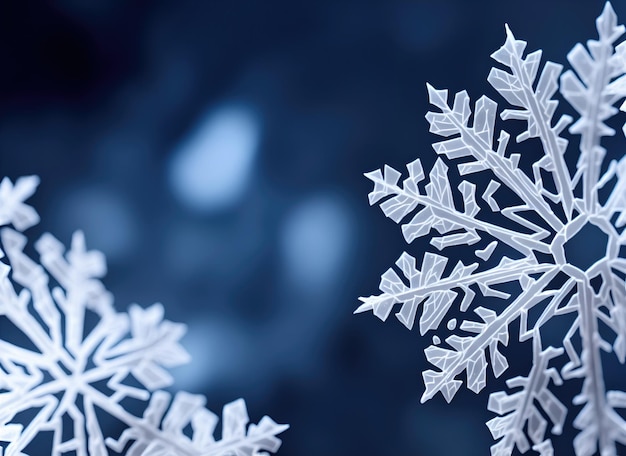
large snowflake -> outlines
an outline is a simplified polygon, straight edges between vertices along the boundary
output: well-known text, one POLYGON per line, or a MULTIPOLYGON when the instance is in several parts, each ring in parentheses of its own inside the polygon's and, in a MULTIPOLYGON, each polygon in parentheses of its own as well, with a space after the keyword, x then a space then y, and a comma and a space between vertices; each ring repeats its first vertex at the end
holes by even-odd
POLYGON ((32 176, 18 179, 14 186, 6 177, 0 184, 0 257, 6 261, 0 263, 0 316, 12 324, 3 326, 0 336, 0 442, 6 442, 0 453, 6 456, 25 456, 37 450, 33 441, 51 434, 51 455, 101 456, 124 453, 130 456, 258 456, 277 451, 281 441, 275 436, 288 428, 264 416, 258 424, 250 425, 244 401, 240 399, 224 406, 220 440, 213 438, 219 418, 204 407, 205 397, 180 391, 173 397, 161 389, 173 383, 166 369, 189 361, 189 356, 179 343, 186 326, 163 320, 163 308, 159 303, 145 309, 133 305, 127 314, 115 311, 112 297, 100 280, 106 270, 104 257, 100 252, 87 251, 82 233, 74 233, 69 251, 50 234, 43 235, 33 246, 40 256, 40 264, 23 252, 28 240, 21 232, 39 221, 36 211, 23 202, 35 191, 39 179, 32 176), (100 421, 113 419, 127 427, 117 439, 103 435, 100 421), (135 403, 147 402, 142 415, 138 417, 124 407, 135 403))
POLYGON ((507 26, 505 44, 491 56, 503 67, 492 69, 487 80, 511 106, 499 113, 503 121, 521 121, 511 127, 521 129, 515 141, 534 143, 542 152, 541 158, 533 162, 532 154, 517 154, 507 131, 496 129, 497 103, 483 95, 471 110, 468 93, 459 91, 450 102, 448 92, 428 86, 429 101, 436 109, 426 115, 432 133, 447 138, 433 146, 439 157, 426 177, 419 159, 408 164, 408 177, 399 183, 401 173, 388 166, 365 175, 374 182, 369 204, 379 204, 385 215, 401 225, 406 242, 435 233, 429 244, 448 255, 426 252, 419 261, 405 252, 382 277, 379 295, 363 298, 357 312, 371 311, 384 321, 398 305, 397 318, 411 330, 420 306, 419 329, 421 334, 438 329, 448 315, 445 346, 438 335, 424 353, 434 368, 422 372, 425 387, 422 403, 440 392, 450 402, 465 379, 468 388, 477 393, 486 386, 488 362, 496 378, 510 367, 500 348, 508 344, 511 325, 519 321, 519 342, 532 340, 533 361, 528 376, 508 379, 505 385, 513 391, 490 394, 488 408, 499 416, 486 423, 497 442, 491 448, 492 455, 510 455, 516 446, 522 454, 531 448, 543 455, 552 455, 553 447, 545 432, 550 421, 552 434, 560 434, 569 408, 552 392, 565 380, 582 379, 582 390, 573 402, 581 408, 572 424, 580 430, 573 443, 576 455, 616 455, 616 443, 626 445, 626 421, 614 410, 626 407, 626 392, 607 391, 600 352, 613 352, 622 364, 626 357, 626 260, 618 255, 626 240, 626 158, 605 164, 601 139, 616 132, 605 123, 619 111, 614 105, 624 96, 624 48, 614 45, 624 32, 609 2, 596 22, 599 39, 576 45, 567 56, 573 69, 562 74, 562 66, 549 61, 541 67, 541 50, 525 54, 526 43, 515 38, 507 26), (580 116, 576 121, 568 115, 554 116, 559 103, 554 97, 558 90, 580 116), (455 246, 465 246, 470 261, 449 263, 449 256, 459 251, 455 246), (560 330, 557 347, 542 345, 542 340, 560 330), (453 171, 464 180, 454 190, 448 177, 453 171), (570 142, 562 136, 567 126, 571 135, 581 135, 570 142), (445 161, 456 163, 456 170, 450 170, 445 161), (452 313, 463 320, 459 327, 452 313), (476 316, 463 314, 471 308, 476 316), (560 323, 544 332, 557 319, 560 323), (573 154, 577 161, 567 165, 573 154))

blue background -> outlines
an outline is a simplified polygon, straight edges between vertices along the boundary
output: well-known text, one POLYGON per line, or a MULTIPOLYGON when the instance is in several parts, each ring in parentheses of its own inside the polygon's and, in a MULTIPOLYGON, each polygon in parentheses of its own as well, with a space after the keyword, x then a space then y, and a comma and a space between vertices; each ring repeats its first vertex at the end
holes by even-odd
MULTIPOLYGON (((487 392, 503 386, 499 379, 477 396, 463 388, 450 406, 439 396, 421 406, 421 371, 428 368, 422 351, 431 339, 408 331, 394 319, 384 324, 370 314, 352 316, 359 297, 377 293, 379 277, 406 248, 398 227, 366 202, 370 184, 362 175, 387 163, 399 169, 418 156, 431 165, 435 158, 424 115, 428 110, 425 82, 456 91, 467 89, 474 100, 484 93, 497 97, 485 79, 493 63, 488 56, 504 42, 504 22, 533 49, 544 48, 544 58, 565 64, 565 55, 576 42, 596 37, 594 22, 604 3, 599 1, 336 1, 104 1, 61 0, 54 2, 4 2, 0 8, 0 159, 3 176, 38 174, 43 181, 31 201, 42 217, 40 226, 30 231, 32 237, 49 230, 67 244, 75 228, 85 231, 88 245, 107 254, 109 269, 105 284, 115 294, 117 309, 163 301, 169 319, 189 324, 184 342, 195 361, 174 371, 178 388, 207 395, 209 407, 218 412, 226 402, 245 396, 253 421, 267 413, 280 423, 290 423, 280 455, 485 455, 492 441, 484 422, 493 416, 486 410, 487 392)), ((557 444, 557 454, 567 454, 573 433, 569 431, 557 444)), ((530 344, 508 352, 529 363, 530 344)), ((616 13, 626 21, 626 5, 615 3, 616 13)))

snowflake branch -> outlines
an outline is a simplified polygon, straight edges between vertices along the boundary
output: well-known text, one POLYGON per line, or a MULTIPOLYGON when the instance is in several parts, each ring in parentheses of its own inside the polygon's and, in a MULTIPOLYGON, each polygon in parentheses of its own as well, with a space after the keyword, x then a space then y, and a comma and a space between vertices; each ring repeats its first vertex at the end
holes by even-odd
POLYGON ((379 204, 387 217, 391 218, 397 223, 420 206, 424 206, 410 221, 402 226, 406 241, 410 243, 416 238, 428 234, 431 228, 437 226, 441 233, 455 229, 463 229, 474 235, 470 240, 466 237, 454 243, 472 243, 478 241, 477 230, 486 232, 495 238, 526 255, 531 255, 533 250, 549 253, 550 247, 536 238, 544 236, 544 232, 538 232, 533 235, 521 233, 477 219, 475 209, 469 213, 461 212, 455 208, 451 198, 446 166, 441 160, 436 163, 431 174, 431 187, 427 186, 427 194, 421 194, 417 184, 424 178, 421 172, 421 165, 418 160, 407 166, 410 176, 404 182, 402 187, 396 185, 401 173, 390 167, 385 167, 384 175, 380 169, 364 175, 374 182, 374 188, 369 196, 370 205, 373 205, 388 197, 393 196, 379 204))
POLYGON ((25 204, 24 201, 33 195, 40 181, 38 176, 32 175, 18 178, 14 186, 8 177, 4 177, 0 183, 0 226, 12 224, 17 230, 23 231, 39 222, 39 217, 35 210, 30 206, 25 204))
MULTIPOLYGON (((469 330, 479 333, 475 336, 462 338, 454 335, 445 340, 455 349, 449 350, 432 345, 425 350, 428 361, 441 369, 441 371, 428 370, 423 372, 423 377, 426 389, 421 398, 422 404, 431 398, 440 390, 448 402, 452 399, 462 382, 454 378, 466 369, 468 374, 468 385, 473 391, 478 392, 484 387, 486 364, 484 352, 487 347, 494 347, 499 340, 508 340, 508 325, 520 316, 522 312, 527 312, 547 297, 543 290, 559 272, 559 267, 553 267, 525 289, 501 314, 496 316, 494 312, 483 308, 476 309, 486 323, 471 323, 462 325, 461 329, 469 330)), ((503 369, 498 369, 497 373, 502 374, 503 369)))
POLYGON ((567 57, 574 70, 566 71, 561 77, 561 92, 564 97, 580 114, 579 120, 570 127, 571 134, 581 134, 580 155, 577 165, 577 169, 582 169, 584 190, 583 198, 586 210, 592 212, 597 210, 597 183, 600 176, 600 168, 606 151, 600 145, 601 137, 606 136, 613 136, 616 132, 604 122, 618 112, 614 104, 624 97, 623 93, 609 89, 612 80, 625 73, 620 57, 615 54, 614 44, 623 34, 625 30, 623 25, 617 25, 617 17, 611 6, 607 1, 602 13, 595 21, 600 40, 588 40, 589 52, 580 42, 571 50, 567 57))
POLYGON ((584 377, 583 390, 574 400, 574 404, 578 405, 585 404, 583 408, 574 421, 574 426, 582 431, 574 439, 574 447, 577 455, 591 455, 598 449, 603 456, 616 455, 615 442, 626 443, 626 424, 618 414, 613 410, 613 406, 608 400, 604 382, 600 350, 602 342, 598 328, 597 301, 594 297, 594 292, 588 280, 585 276, 584 279, 578 281, 578 295, 580 310, 580 324, 579 328, 583 346, 581 358, 582 364, 580 369, 573 371, 570 365, 565 366, 564 371, 569 378, 576 377, 584 377))
POLYGON ((106 445, 118 452, 122 451, 129 441, 133 443, 128 451, 141 456, 171 452, 181 456, 225 456, 233 454, 244 456, 256 456, 263 450, 275 452, 279 449, 281 442, 276 436, 288 429, 289 425, 279 425, 265 415, 257 425, 247 426, 249 422, 245 402, 241 399, 226 405, 223 412, 221 440, 215 441, 213 436, 218 419, 213 413, 204 408, 205 397, 182 392, 176 394, 171 404, 169 394, 163 391, 157 391, 153 395, 142 419, 132 416, 121 407, 112 408, 109 400, 96 394, 92 399, 97 406, 102 399, 102 406, 106 407, 111 414, 129 425, 118 439, 106 438, 106 445), (193 434, 190 438, 183 434, 183 429, 188 425, 192 426, 193 434))
POLYGON ((552 433, 557 435, 561 433, 566 418, 567 408, 549 391, 548 386, 551 379, 556 385, 561 385, 562 381, 556 369, 548 367, 549 361, 563 353, 563 349, 557 349, 551 346, 542 351, 539 332, 535 330, 533 340, 533 364, 528 377, 517 377, 507 380, 507 387, 512 388, 522 387, 522 390, 509 395, 503 391, 490 394, 488 409, 500 415, 486 423, 489 428, 495 440, 501 439, 491 447, 491 456, 511 456, 515 445, 522 454, 531 448, 526 436, 530 437, 536 447, 550 448, 549 439, 545 440, 546 421, 535 404, 535 401, 540 405, 553 424, 552 433), (527 422, 527 431, 524 430, 527 422))
POLYGON ((560 137, 560 132, 573 120, 568 116, 562 116, 553 128, 551 123, 553 114, 559 103, 551 98, 558 89, 558 79, 562 66, 549 61, 545 64, 536 87, 533 87, 539 66, 542 51, 536 51, 523 58, 526 42, 516 39, 507 24, 506 29, 507 38, 504 45, 491 55, 493 59, 511 69, 512 74, 493 67, 488 77, 490 83, 510 104, 521 109, 515 110, 507 109, 501 113, 502 120, 514 119, 527 121, 527 131, 517 137, 518 143, 537 136, 541 141, 546 155, 551 163, 543 168, 552 173, 568 222, 571 218, 574 200, 572 180, 563 155, 567 147, 568 141, 560 137))
MULTIPOLYGON (((599 211, 599 215, 606 219, 611 219, 615 213, 620 213, 615 222, 616 228, 623 227, 626 223, 626 156, 618 161, 611 161, 608 169, 596 186, 596 191, 606 185, 612 178, 616 177, 617 181, 604 205, 599 211)), ((619 241, 622 243, 626 242, 625 232, 622 232, 619 241)))
POLYGON ((472 273, 479 265, 475 263, 465 267, 460 261, 448 277, 442 278, 442 274, 448 259, 432 253, 426 253, 423 260, 421 271, 415 268, 415 258, 405 253, 395 262, 411 285, 407 286, 392 268, 382 275, 380 287, 383 294, 359 298, 363 303, 354 313, 371 311, 383 321, 387 319, 394 305, 402 303, 402 309, 395 315, 408 329, 412 329, 418 305, 426 300, 424 311, 420 320, 420 334, 425 334, 428 330, 437 328, 457 295, 452 289, 457 288, 461 289, 465 296, 461 304, 461 311, 466 311, 476 295, 469 287, 477 284, 484 294, 505 298, 509 296, 490 288, 491 285, 515 281, 526 282, 531 274, 545 273, 553 269, 553 265, 537 263, 534 259, 511 260, 506 258, 495 268, 477 273, 472 273))
POLYGON ((459 171, 463 174, 489 169, 510 189, 516 193, 528 207, 538 212, 545 221, 557 232, 563 225, 527 175, 517 167, 519 155, 514 154, 509 158, 504 157, 509 138, 508 133, 502 131, 498 140, 499 144, 497 150, 493 150, 493 137, 496 103, 484 96, 476 102, 476 111, 474 125, 469 128, 468 123, 471 112, 469 105, 469 98, 466 92, 460 92, 456 94, 452 108, 448 105, 448 90, 436 90, 429 83, 428 87, 430 103, 439 108, 441 112, 430 112, 425 116, 430 124, 430 132, 446 137, 457 134, 461 136, 434 144, 433 147, 438 154, 444 154, 450 159, 473 156, 478 162, 459 165, 459 171))

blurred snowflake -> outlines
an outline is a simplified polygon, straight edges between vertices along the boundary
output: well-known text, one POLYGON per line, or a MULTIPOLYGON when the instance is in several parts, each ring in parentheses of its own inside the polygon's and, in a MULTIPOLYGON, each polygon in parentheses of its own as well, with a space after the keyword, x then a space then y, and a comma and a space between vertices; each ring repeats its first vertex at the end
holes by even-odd
POLYGON ((458 306, 463 321, 457 329, 457 319, 448 317, 446 347, 437 335, 425 351, 426 359, 437 368, 424 371, 423 403, 439 392, 450 402, 463 382, 459 378, 465 371, 468 388, 477 393, 486 386, 488 355, 495 378, 500 376, 510 367, 499 346, 508 344, 510 324, 519 320, 519 342, 532 340, 533 363, 527 376, 511 378, 505 384, 515 392, 497 392, 490 395, 488 409, 500 415, 486 423, 497 442, 491 448, 492 455, 511 455, 515 447, 523 454, 531 448, 543 455, 553 455, 552 442, 545 434, 549 420, 553 434, 561 434, 568 409, 551 391, 565 380, 583 378, 582 390, 573 403, 582 407, 573 423, 580 430, 573 444, 576 455, 616 455, 616 444, 626 444, 626 422, 614 409, 626 407, 626 392, 606 390, 600 351, 613 352, 622 364, 626 357, 626 260, 618 255, 626 242, 626 157, 602 167, 605 151, 600 140, 615 133, 605 122, 619 112, 614 105, 624 96, 624 45, 616 49, 615 43, 624 33, 609 2, 596 22, 600 39, 576 45, 567 56, 573 69, 562 74, 562 66, 548 61, 540 71, 541 50, 524 55, 526 43, 515 38, 507 26, 505 44, 491 56, 507 70, 493 68, 487 80, 511 106, 500 113, 502 120, 524 121, 523 131, 516 137, 517 143, 537 141, 543 152, 540 159, 527 168, 519 168, 521 153, 510 153, 509 133, 501 129, 494 144, 497 103, 483 95, 476 103, 473 114, 467 92, 458 92, 450 106, 447 92, 428 85, 429 101, 437 110, 426 115, 432 133, 448 138, 433 145, 436 152, 457 163, 458 176, 472 176, 474 181, 462 180, 456 193, 451 187, 448 167, 440 157, 426 178, 419 159, 407 165, 408 177, 398 186, 401 173, 390 167, 365 174, 375 185, 369 196, 370 205, 379 204, 385 215, 401 225, 407 243, 436 231, 430 242, 437 250, 455 253, 451 247, 476 245, 473 263, 448 266, 448 257, 426 251, 419 266, 407 252, 381 278, 380 295, 364 298, 356 312, 371 311, 384 321, 394 306, 401 305, 396 317, 411 330, 421 304, 420 334, 438 329, 453 305, 458 306), (542 346, 546 325, 556 318, 563 322, 560 347, 542 346), (571 124, 568 132, 580 136, 577 166, 568 165, 563 154, 572 150, 561 133, 571 124), (559 102, 553 98, 558 89, 579 115, 576 121, 568 115, 554 116, 559 102), (565 360, 558 369, 553 359, 564 354, 565 360), (471 307, 479 319, 462 316, 471 307), (483 295, 481 306, 474 306, 477 291, 483 295), (483 184, 477 173, 489 177, 483 184))
POLYGON ((7 456, 23 456, 34 452, 33 441, 46 432, 52 432, 52 455, 102 456, 125 452, 130 456, 208 456, 229 455, 252 456, 278 451, 281 441, 275 436, 288 428, 265 416, 258 424, 250 424, 244 401, 240 399, 224 406, 220 440, 213 438, 219 418, 204 407, 204 396, 178 392, 172 400, 169 393, 159 390, 172 384, 172 378, 165 369, 190 361, 179 341, 185 331, 185 325, 163 320, 163 308, 159 303, 145 309, 132 305, 128 313, 115 312, 113 298, 100 281, 106 271, 105 258, 100 252, 87 250, 82 232, 75 233, 69 251, 50 234, 44 234, 34 245, 40 256, 40 264, 24 253, 28 240, 21 232, 40 220, 34 209, 23 202, 35 192, 39 179, 33 176, 18 179, 14 186, 6 177, 0 184, 0 225, 1 257, 9 263, 0 263, 0 313, 13 327, 3 329, 0 341, 0 441, 7 443, 1 453, 7 456), (118 439, 103 436, 101 424, 102 416, 121 422, 127 427, 118 439), (129 400, 149 401, 141 417, 125 410, 124 403, 129 400))

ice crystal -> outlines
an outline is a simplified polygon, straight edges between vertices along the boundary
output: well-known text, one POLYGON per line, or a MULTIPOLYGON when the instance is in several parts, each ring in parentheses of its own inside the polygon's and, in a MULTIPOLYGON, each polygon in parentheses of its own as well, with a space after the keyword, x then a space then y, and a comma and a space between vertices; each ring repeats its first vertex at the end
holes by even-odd
POLYGON ((250 424, 244 401, 240 399, 224 407, 219 441, 213 437, 220 419, 206 408, 204 396, 182 392, 172 395, 160 389, 172 384, 172 378, 166 369, 187 362, 189 355, 179 343, 186 326, 163 319, 163 307, 157 303, 146 309, 133 305, 127 313, 114 310, 112 297, 100 280, 107 270, 103 253, 86 250, 84 236, 79 232, 74 234, 69 251, 52 235, 46 233, 33 245, 40 257, 40 262, 33 261, 24 251, 28 240, 21 232, 40 221, 35 210, 23 202, 34 193, 39 179, 33 176, 18 179, 14 185, 6 177, 0 184, 0 259, 0 315, 12 324, 0 333, 0 441, 5 443, 0 453, 6 456, 24 456, 31 453, 34 439, 51 432, 51 455, 101 456, 124 453, 130 456, 258 456, 277 451, 281 442, 276 436, 288 427, 265 417, 257 424, 250 424), (104 418, 122 423, 127 427, 118 438, 105 437, 100 423, 104 418), (127 401, 147 401, 143 414, 138 417, 125 408, 127 401))
POLYGON ((446 139, 432 145, 439 158, 426 176, 419 159, 407 164, 408 176, 400 184, 401 173, 390 167, 365 174, 375 185, 368 202, 379 205, 386 216, 401 225, 406 243, 431 234, 430 245, 444 253, 424 252, 419 260, 404 252, 393 267, 382 275, 379 295, 364 298, 356 312, 371 311, 384 321, 398 305, 397 318, 411 330, 420 307, 419 330, 422 336, 430 330, 444 331, 442 323, 451 313, 463 320, 457 327, 456 318, 449 317, 444 345, 437 334, 424 354, 434 368, 422 372, 425 388, 421 401, 425 402, 440 392, 449 403, 464 382, 475 393, 486 387, 489 363, 495 378, 504 374, 510 366, 502 348, 508 344, 511 324, 519 323, 519 341, 532 346, 533 361, 527 375, 506 380, 508 391, 491 393, 487 408, 498 415, 486 423, 496 441, 490 454, 501 456, 532 449, 544 456, 554 453, 547 427, 551 423, 551 434, 561 434, 569 408, 556 396, 562 382, 581 378, 582 389, 573 402, 579 407, 572 425, 579 431, 573 443, 576 455, 616 455, 617 444, 626 445, 626 422, 615 409, 626 408, 626 392, 607 390, 600 351, 613 353, 622 364, 626 357, 626 259, 619 256, 626 240, 626 158, 606 162, 601 140, 616 133, 606 122, 619 112, 615 106, 624 96, 624 45, 615 46, 625 31, 608 2, 596 22, 599 39, 576 45, 567 56, 572 69, 562 73, 562 66, 551 61, 541 65, 541 50, 525 54, 526 42, 516 39, 507 25, 505 44, 491 56, 500 65, 489 72, 488 81, 510 106, 500 112, 496 103, 485 95, 477 100, 472 111, 468 94, 462 90, 450 100, 448 92, 428 85, 429 102, 436 108, 426 116, 431 132, 446 139), (507 131, 496 126, 497 112, 506 125, 521 129, 515 139, 543 152, 536 162, 531 153, 517 153, 507 131), (558 91, 579 116, 556 115, 558 91), (449 264, 449 257, 463 247, 474 260, 449 264), (599 238, 600 251, 592 252, 586 247, 588 232, 599 238), (542 337, 555 339, 554 331, 561 331, 554 346, 542 344, 542 337), (448 177, 458 176, 461 181, 455 190, 448 177), (545 332, 555 319, 561 323, 545 332), (457 165, 454 174, 446 163, 457 165), (565 139, 567 126, 572 140, 565 139))

